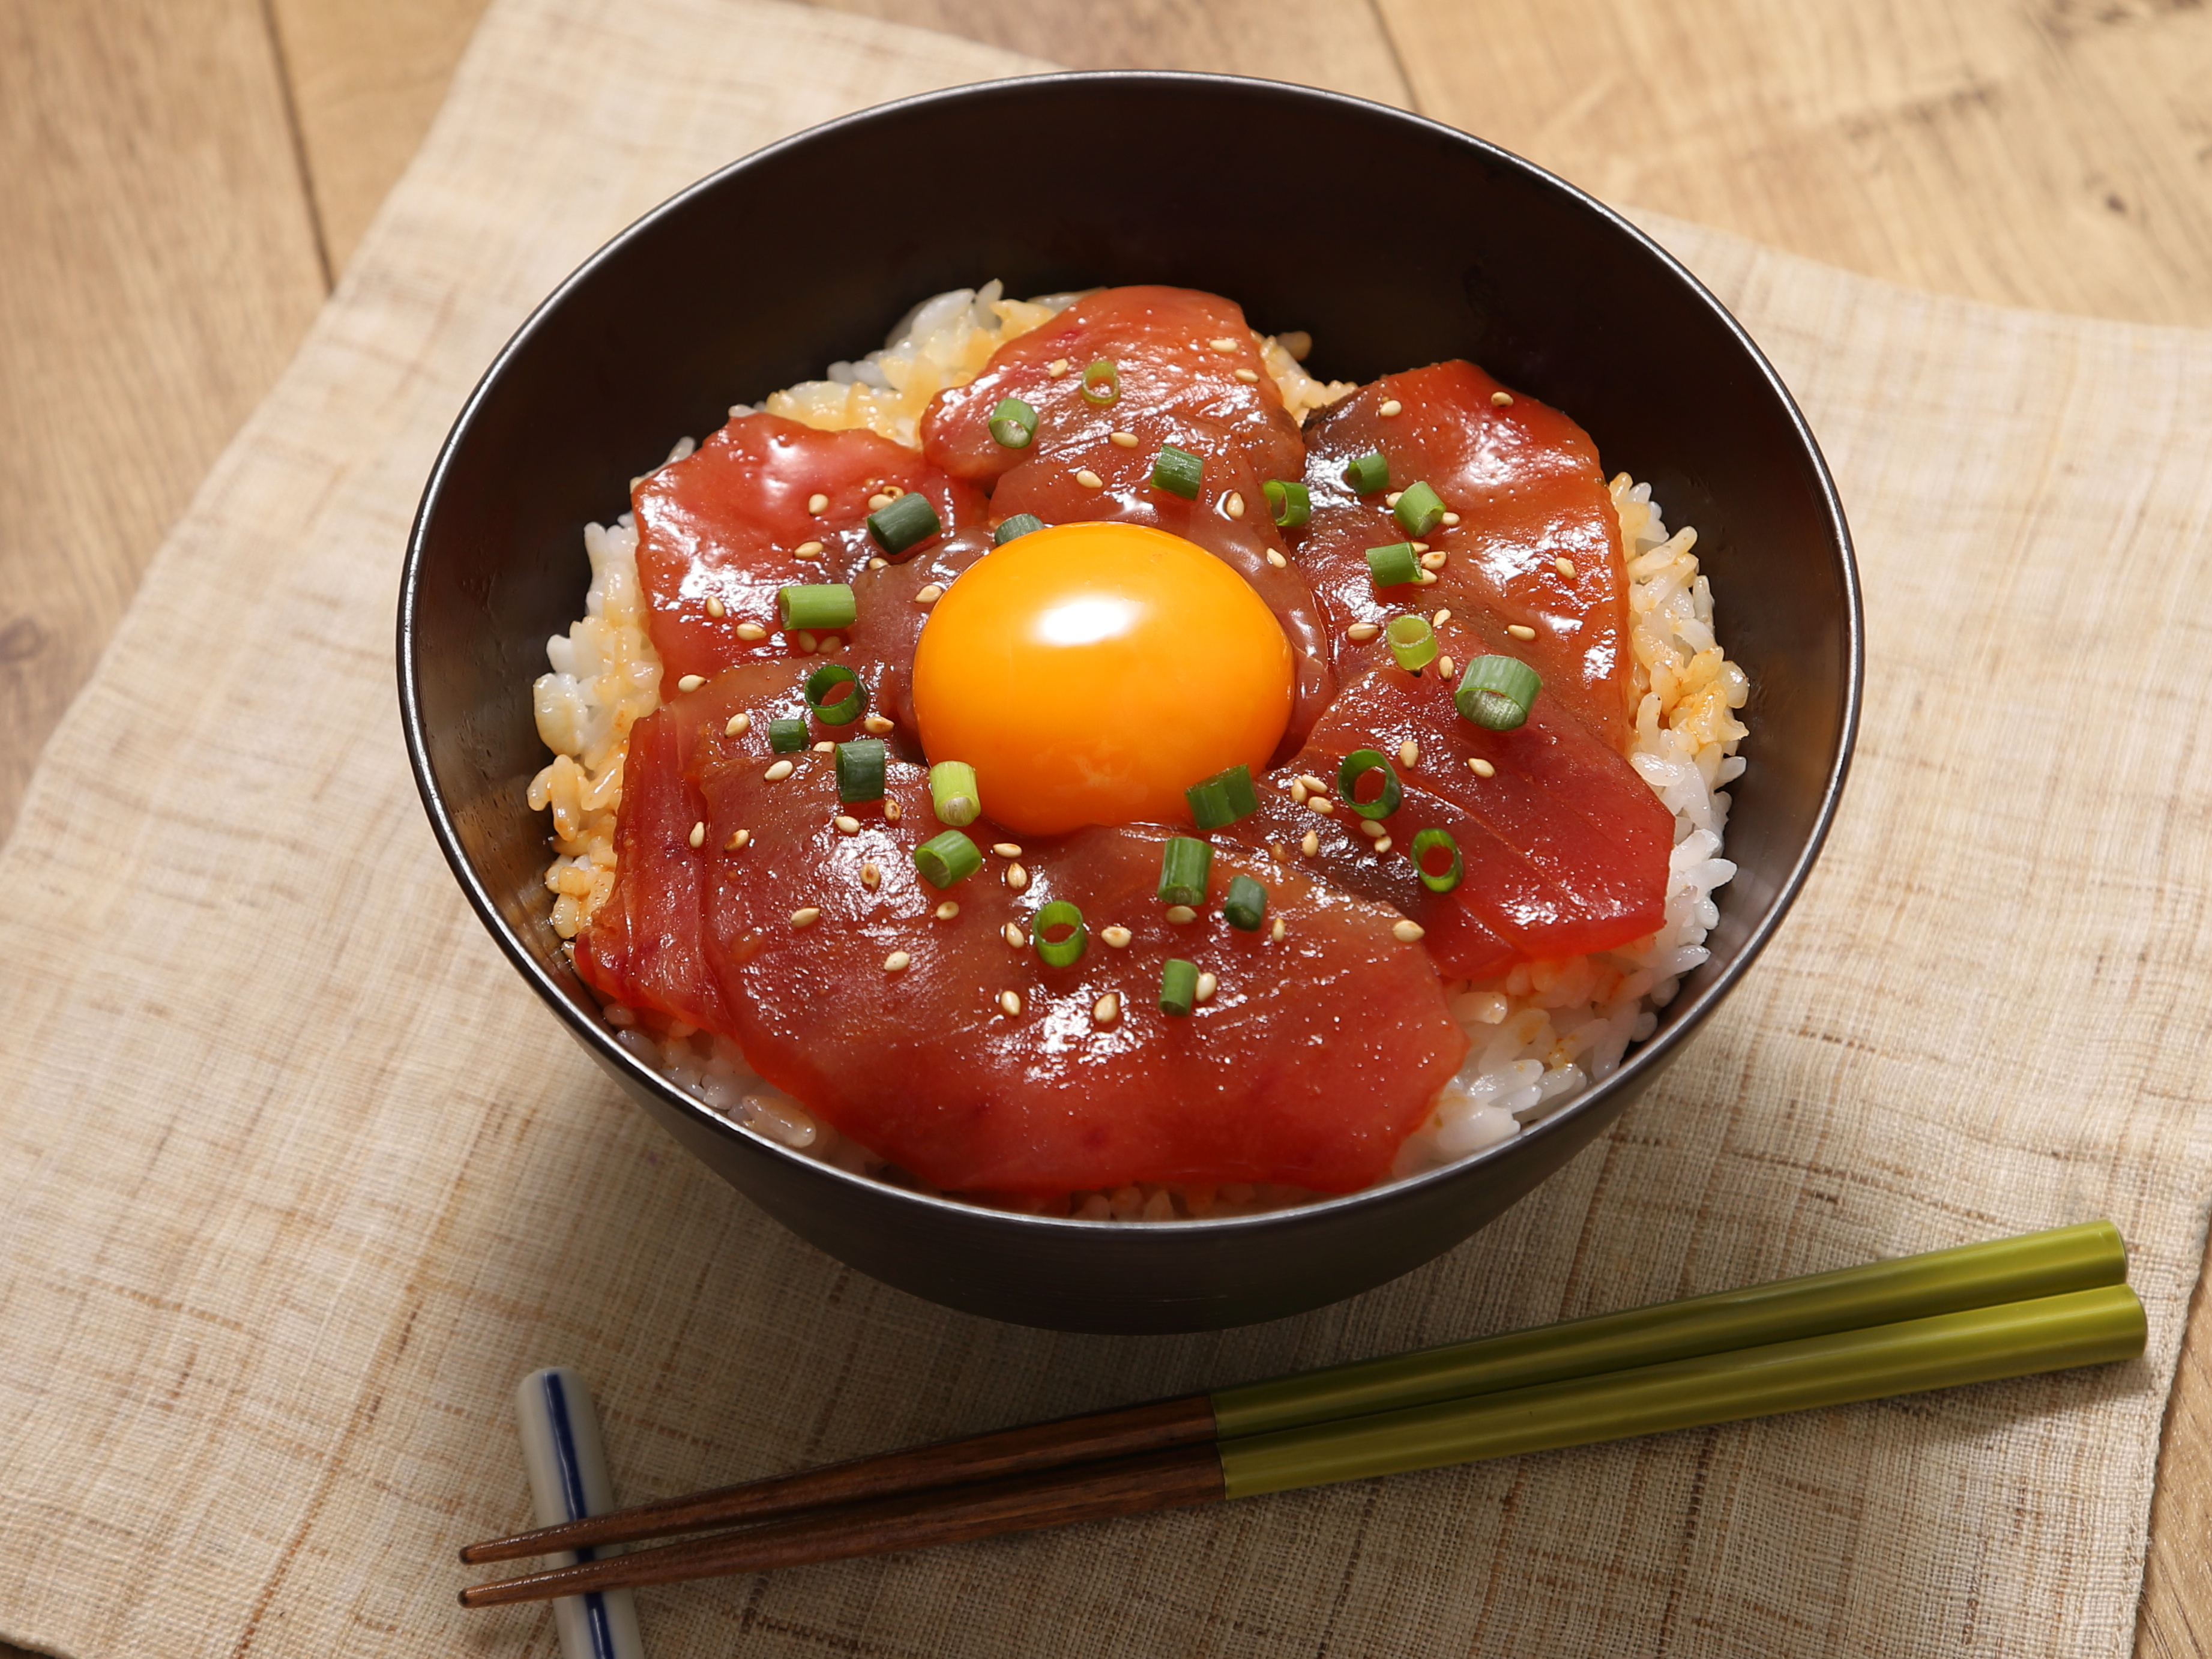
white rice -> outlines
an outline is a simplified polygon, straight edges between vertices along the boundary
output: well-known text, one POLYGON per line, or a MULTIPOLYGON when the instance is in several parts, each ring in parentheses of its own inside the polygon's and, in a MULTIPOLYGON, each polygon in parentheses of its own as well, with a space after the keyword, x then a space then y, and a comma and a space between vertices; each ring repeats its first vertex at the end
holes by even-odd
MULTIPOLYGON (((1397 1156, 1392 1173, 1400 1177, 1479 1153, 1518 1135, 1617 1069, 1631 1044, 1650 1036, 1684 975, 1708 958, 1704 941, 1718 920, 1714 892, 1736 872, 1720 851, 1745 729, 1734 716, 1748 698, 1748 679, 1717 642, 1711 588, 1694 556, 1695 530, 1668 531, 1648 488, 1621 474, 1610 483, 1628 565, 1634 685, 1640 699, 1630 761, 1675 817, 1665 923, 1652 937, 1621 950, 1517 967, 1501 980, 1454 986, 1450 1009, 1472 1041, 1468 1060, 1397 1156)), ((556 932, 572 939, 612 886, 623 766, 630 726, 659 705, 659 661, 648 637, 632 516, 585 529, 592 574, 584 617, 548 641, 549 672, 533 687, 538 729, 555 758, 530 784, 532 809, 553 811, 556 856, 546 872, 556 932)), ((761 408, 823 430, 864 428, 913 449, 921 412, 939 391, 969 382, 1000 345, 1036 327, 1079 295, 1006 301, 996 282, 933 297, 902 319, 883 349, 768 398, 761 408)), ((733 1040, 677 1025, 660 1041, 639 1028, 631 1010, 611 1004, 605 1017, 629 1052, 720 1115, 786 1146, 853 1171, 915 1183, 752 1073, 733 1040)), ((1315 1194, 1237 1182, 1214 1187, 1136 1184, 1025 1206, 1093 1220, 1163 1220, 1243 1213, 1313 1201, 1315 1194)), ((1354 388, 1312 380, 1298 366, 1306 339, 1255 336, 1266 366, 1299 422, 1354 388)), ((696 447, 687 437, 671 452, 674 462, 696 447)))

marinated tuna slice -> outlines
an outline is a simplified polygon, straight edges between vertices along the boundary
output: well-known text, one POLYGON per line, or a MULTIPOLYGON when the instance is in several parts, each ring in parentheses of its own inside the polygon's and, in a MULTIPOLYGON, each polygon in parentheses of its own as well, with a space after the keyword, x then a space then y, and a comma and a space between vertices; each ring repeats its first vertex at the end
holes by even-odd
MULTIPOLYGON (((1239 836, 1297 848, 1310 831, 1318 839, 1311 861, 1330 882, 1404 911, 1426 929, 1425 943, 1447 975, 1490 979, 1521 961, 1555 959, 1630 945, 1662 925, 1674 819, 1627 762, 1546 695, 1538 696, 1527 723, 1513 732, 1491 732, 1459 716, 1446 684, 1393 669, 1376 671, 1346 686, 1301 754, 1261 790, 1261 811, 1237 825, 1239 836), (1387 757, 1403 793, 1399 808, 1376 822, 1386 834, 1372 837, 1340 799, 1340 763, 1362 748, 1387 757), (1432 826, 1449 833, 1462 860, 1463 877, 1455 890, 1437 895, 1421 884, 1412 860, 1415 836, 1432 826), (1291 784, 1303 775, 1325 782, 1333 809, 1325 815, 1291 799, 1291 784), (1412 766, 1400 757, 1408 740, 1417 745, 1412 766), (1468 767, 1477 758, 1492 769, 1486 777, 1468 767)), ((1379 794, 1379 774, 1361 786, 1362 799, 1379 794)))
POLYGON ((1051 321, 1000 348, 974 382, 941 393, 923 416, 924 455, 954 477, 988 483, 1030 457, 1030 449, 1002 447, 988 430, 993 410, 1005 398, 1018 398, 1037 411, 1036 448, 1105 447, 1109 434, 1146 416, 1169 413, 1215 428, 1243 452, 1246 463, 1262 477, 1300 477, 1304 453, 1297 422, 1286 410, 1239 306, 1218 295, 1164 286, 1134 286, 1100 289, 1067 307, 1051 321), (1114 365, 1115 400, 1101 404, 1085 398, 1085 370, 1101 361, 1114 365))
POLYGON ((737 1036, 755 1067, 856 1140, 941 1188, 1047 1195, 1139 1181, 1273 1182, 1346 1191, 1377 1179, 1462 1059, 1465 1045, 1425 952, 1394 938, 1395 912, 1230 848, 1213 860, 1214 897, 1241 872, 1265 882, 1285 939, 1237 931, 1212 912, 1181 927, 1169 923, 1157 896, 1166 830, 1141 827, 1082 832, 1024 848, 1025 886, 1017 891, 989 823, 969 826, 988 866, 942 892, 919 878, 912 848, 939 831, 921 769, 892 760, 886 784, 902 815, 837 802, 832 755, 800 754, 793 776, 768 781, 771 757, 755 730, 732 740, 708 724, 694 761, 708 814, 709 949, 737 1036), (1040 906, 1059 898, 1079 907, 1090 933, 1087 951, 1069 967, 1048 967, 1028 939, 1040 906), (1158 1008, 1163 968, 1173 956, 1217 976, 1218 988, 1186 1018, 1158 1008), (1101 938, 1109 924, 1130 930, 1120 949, 1101 938), (841 811, 859 823, 851 834, 835 824, 841 811))
POLYGON ((781 630, 775 596, 782 586, 845 581, 882 552, 866 527, 872 498, 918 491, 930 501, 945 532, 982 522, 982 496, 901 447, 866 431, 823 432, 770 415, 736 416, 690 455, 641 477, 633 491, 640 576, 651 605, 649 632, 663 661, 665 687, 690 675, 711 677, 734 662, 785 656, 793 644, 781 630), (755 639, 744 636, 750 627, 766 630, 755 639))
POLYGON ((744 665, 706 688, 675 698, 635 725, 630 734, 617 826, 615 886, 575 940, 574 962, 580 975, 604 995, 635 1010, 704 1029, 727 1031, 731 1022, 705 948, 703 921, 707 850, 691 844, 692 832, 707 817, 706 802, 686 772, 702 727, 719 729, 740 708, 795 714, 804 706, 799 690, 806 668, 799 661, 779 660, 744 665))
POLYGON ((993 545, 992 532, 978 527, 941 538, 901 562, 860 570, 851 577, 856 616, 837 658, 855 671, 870 690, 869 713, 892 720, 895 730, 884 735, 896 754, 910 762, 922 759, 912 699, 912 666, 915 647, 937 597, 993 545))
POLYGON ((1567 416, 1524 394, 1509 393, 1478 367, 1455 360, 1379 379, 1313 419, 1306 427, 1310 522, 1292 537, 1295 553, 1324 611, 1340 680, 1391 659, 1381 637, 1355 643, 1345 630, 1408 612, 1451 612, 1437 632, 1442 651, 1460 663, 1491 653, 1516 656, 1537 671, 1550 695, 1624 754, 1632 738, 1633 699, 1625 570, 1617 518, 1591 439, 1567 416), (1418 539, 1442 560, 1432 581, 1376 587, 1366 550, 1418 539), (1390 495, 1425 483, 1458 520, 1413 538, 1391 513, 1390 495), (1378 450, 1389 463, 1388 483, 1363 496, 1346 479, 1347 463, 1378 450), (1509 632, 1515 625, 1532 631, 1527 640, 1509 632))
POLYGON ((1321 611, 1304 576, 1290 561, 1267 512, 1259 478, 1224 430, 1169 413, 1128 416, 1134 447, 1104 441, 1073 443, 1045 450, 1003 477, 992 499, 992 517, 999 521, 1026 512, 1049 525, 1107 520, 1134 523, 1181 537, 1211 552, 1241 574, 1275 616, 1292 650, 1295 695, 1281 753, 1294 751, 1335 692, 1321 611), (1203 462, 1197 495, 1188 500, 1152 482, 1161 447, 1170 443, 1203 462))

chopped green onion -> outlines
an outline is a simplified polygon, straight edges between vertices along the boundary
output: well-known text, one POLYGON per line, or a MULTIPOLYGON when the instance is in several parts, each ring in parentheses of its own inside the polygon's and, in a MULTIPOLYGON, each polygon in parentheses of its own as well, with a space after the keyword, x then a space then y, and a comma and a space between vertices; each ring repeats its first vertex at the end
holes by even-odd
POLYGON ((940 890, 974 873, 981 866, 982 855, 973 842, 958 830, 947 830, 915 847, 912 857, 919 873, 940 890))
POLYGON ((1118 400, 1120 391, 1117 369, 1110 360, 1100 359, 1087 367, 1082 374, 1081 394, 1087 402, 1102 408, 1118 400))
POLYGON ((1496 731, 1513 730, 1524 724, 1541 684, 1535 672, 1516 659, 1491 654, 1470 663, 1455 695, 1455 703, 1462 716, 1477 725, 1496 731))
POLYGON ((1461 884, 1463 873, 1463 860, 1454 838, 1442 828, 1432 827, 1422 830, 1414 836, 1410 851, 1417 873, 1426 890, 1439 894, 1449 892, 1461 884), (1437 847, 1447 850, 1449 856, 1449 866, 1441 872, 1431 872, 1426 855, 1437 847))
POLYGON ((1000 524, 994 532, 994 546, 1001 546, 1016 538, 1046 527, 1042 520, 1033 514, 1024 513, 1013 515, 1000 524))
POLYGON ((867 692, 856 673, 842 664, 823 663, 811 672, 805 683, 805 698, 816 717, 829 726, 846 725, 859 718, 867 706, 867 692), (833 702, 824 702, 823 698, 839 685, 848 685, 853 689, 833 702))
POLYGON ((1371 495, 1386 488, 1389 480, 1388 460, 1378 450, 1359 456, 1346 465, 1344 475, 1346 481, 1361 495, 1371 495))
POLYGON ((1212 830, 1224 826, 1257 810, 1258 799, 1249 767, 1239 763, 1186 789, 1186 797, 1195 823, 1202 830, 1212 830))
POLYGON ((883 740, 872 738, 854 739, 837 744, 835 753, 838 796, 842 802, 852 803, 879 800, 884 796, 887 749, 883 740))
POLYGON ((769 720, 768 729, 772 752, 782 754, 799 752, 809 746, 809 733, 806 721, 800 718, 781 718, 769 720))
POLYGON ((1033 440, 1038 423, 1037 410, 1020 398, 1009 397, 1001 400, 994 409, 988 422, 988 430, 994 440, 1002 447, 1012 449, 1026 448, 1033 440))
POLYGON ((1398 809, 1403 793, 1394 769, 1383 754, 1371 748, 1352 751, 1340 765, 1338 778, 1340 799, 1345 808, 1367 819, 1380 819, 1398 809), (1380 770, 1383 780, 1382 790, 1373 801, 1361 801, 1356 796, 1356 785, 1360 778, 1371 770, 1380 770))
POLYGON ((1162 874, 1158 890, 1158 901, 1166 905, 1200 906, 1206 900, 1212 849, 1207 842, 1192 837, 1176 836, 1169 838, 1164 850, 1162 874))
POLYGON ((1397 521, 1408 535, 1416 538, 1426 535, 1441 522, 1446 509, 1439 496, 1425 481, 1414 483, 1401 492, 1394 511, 1397 521))
POLYGON ((933 809, 940 822, 957 828, 972 823, 980 815, 980 793, 973 767, 965 763, 950 761, 935 763, 928 772, 933 809))
POLYGON ((866 523, 871 536, 887 556, 901 554, 941 532, 942 524, 934 505, 919 491, 908 491, 869 515, 866 523))
POLYGON ((1305 524, 1311 512, 1309 488, 1302 482, 1269 480, 1263 483, 1263 492, 1269 505, 1273 524, 1281 528, 1296 527, 1305 524))
POLYGON ((1267 889, 1249 876, 1239 874, 1231 882, 1222 908, 1224 918, 1241 931, 1252 932, 1258 930, 1264 921, 1267 906, 1267 889))
POLYGON ((852 588, 846 584, 789 585, 778 589, 779 611, 784 629, 825 631, 849 627, 856 617, 856 604, 852 588))
POLYGON ((1400 668, 1415 673, 1437 657, 1439 649, 1432 628, 1427 620, 1413 614, 1394 617, 1385 629, 1385 638, 1400 668))
POLYGON ((1196 455, 1171 445, 1163 445, 1150 479, 1153 486, 1188 500, 1194 500, 1199 494, 1202 481, 1204 462, 1196 455))
POLYGON ((1418 560, 1409 542, 1369 548, 1364 551, 1374 586, 1380 588, 1415 581, 1419 574, 1418 560))
POLYGON ((1195 1006, 1198 974, 1194 963, 1173 957, 1164 963, 1159 1004, 1164 1012, 1176 1017, 1188 1017, 1195 1006))
POLYGON ((1084 953, 1087 944, 1087 931, 1081 910, 1073 903, 1063 900, 1052 902, 1041 908, 1034 918, 1030 937, 1039 957, 1050 967, 1072 966, 1084 953), (1062 927, 1072 929, 1065 937, 1056 939, 1048 937, 1049 931, 1062 927))

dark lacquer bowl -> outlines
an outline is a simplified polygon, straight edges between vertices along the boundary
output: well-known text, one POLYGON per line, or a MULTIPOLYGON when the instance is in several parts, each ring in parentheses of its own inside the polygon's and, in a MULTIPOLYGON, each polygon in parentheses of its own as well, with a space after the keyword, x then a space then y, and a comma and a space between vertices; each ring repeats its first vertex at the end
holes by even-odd
POLYGON ((1292 1314, 1376 1286, 1462 1243, 1565 1163, 1650 1085, 1749 966, 1797 892, 1827 830, 1848 763, 1859 701, 1861 617, 1846 526, 1816 443, 1771 367, 1713 296, 1628 222, 1532 165, 1461 133, 1391 109, 1308 89, 1218 76, 1112 72, 1000 82, 917 98, 833 122, 736 162, 655 210, 601 250, 544 303, 492 365, 461 414, 428 483, 408 552, 398 625, 400 686, 411 763, 436 835, 464 890, 511 960, 592 1056, 690 1152, 800 1237, 877 1279, 963 1310, 1050 1328, 1157 1333, 1220 1327, 1292 1314), (1347 380, 1463 356, 1567 411, 1595 436, 1607 469, 1650 481, 1671 524, 1695 524, 1729 649, 1755 686, 1726 850, 1741 872, 1722 894, 1711 955, 1618 1073, 1519 1138, 1431 1174, 1302 1208, 1235 1218, 1135 1224, 1029 1218, 933 1199, 841 1171, 732 1124, 665 1082, 615 1043, 548 923, 547 825, 524 797, 544 761, 529 696, 548 639, 580 614, 588 577, 580 527, 624 510, 629 479, 663 459, 673 438, 719 427, 727 409, 868 351, 920 297, 997 276, 1017 295, 1110 283, 1170 283, 1231 296, 1261 330, 1310 330, 1315 373, 1347 380))

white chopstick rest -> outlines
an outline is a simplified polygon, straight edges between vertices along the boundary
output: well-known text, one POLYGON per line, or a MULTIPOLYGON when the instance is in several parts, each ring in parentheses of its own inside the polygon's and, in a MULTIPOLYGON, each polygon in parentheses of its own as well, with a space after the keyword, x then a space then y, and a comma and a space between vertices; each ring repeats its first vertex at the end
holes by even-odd
MULTIPOLYGON (((588 1390, 578 1373, 564 1366, 533 1371, 523 1379, 516 1393, 519 1425, 538 1526, 551 1526, 609 1510, 615 1504, 596 1414, 588 1390)), ((551 1602, 563 1659, 644 1659, 632 1594, 626 1589, 562 1597, 551 1602)), ((595 1559, 599 1552, 587 1548, 552 1558, 559 1565, 595 1559)))

